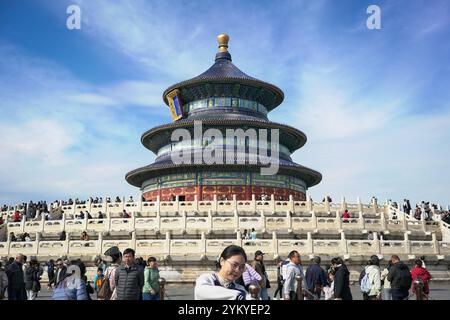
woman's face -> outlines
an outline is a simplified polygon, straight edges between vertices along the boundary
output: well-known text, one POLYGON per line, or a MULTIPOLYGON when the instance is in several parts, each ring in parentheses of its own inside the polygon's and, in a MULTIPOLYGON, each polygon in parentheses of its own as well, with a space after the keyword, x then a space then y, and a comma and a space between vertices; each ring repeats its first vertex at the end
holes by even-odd
POLYGON ((225 260, 225 259, 221 258, 221 268, 220 273, 222 277, 229 281, 235 281, 241 276, 245 269, 245 262, 246 264, 244 257, 241 255, 234 255, 236 256, 232 256, 225 260))

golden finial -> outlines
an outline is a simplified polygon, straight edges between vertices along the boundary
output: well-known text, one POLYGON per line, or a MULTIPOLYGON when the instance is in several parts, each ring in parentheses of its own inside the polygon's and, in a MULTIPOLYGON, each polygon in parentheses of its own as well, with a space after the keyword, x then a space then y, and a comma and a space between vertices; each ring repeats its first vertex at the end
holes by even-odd
POLYGON ((223 33, 217 36, 217 40, 219 44, 219 52, 228 52, 227 47, 228 49, 228 45, 229 37, 228 35, 223 33))

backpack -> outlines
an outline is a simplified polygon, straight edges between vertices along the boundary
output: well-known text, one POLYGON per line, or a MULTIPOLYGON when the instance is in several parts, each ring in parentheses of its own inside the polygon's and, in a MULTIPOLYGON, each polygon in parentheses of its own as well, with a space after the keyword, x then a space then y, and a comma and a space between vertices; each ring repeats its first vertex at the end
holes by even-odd
POLYGON ((365 293, 369 293, 372 287, 372 285, 369 280, 369 276, 366 272, 361 280, 361 284, 360 287, 362 292, 365 293))
POLYGON ((104 278, 98 291, 98 298, 101 299, 106 300, 110 300, 112 293, 113 293, 110 286, 109 275, 109 273, 107 273, 104 278))

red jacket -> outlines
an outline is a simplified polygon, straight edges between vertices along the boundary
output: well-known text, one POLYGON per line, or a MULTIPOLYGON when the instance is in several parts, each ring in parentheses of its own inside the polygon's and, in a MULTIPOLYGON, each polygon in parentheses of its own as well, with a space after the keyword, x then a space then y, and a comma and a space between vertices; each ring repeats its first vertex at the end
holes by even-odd
POLYGON ((17 211, 15 211, 12 217, 14 222, 20 222, 20 213, 17 211))
POLYGON ((428 294, 429 292, 429 287, 428 283, 431 278, 431 276, 429 272, 424 268, 415 266, 411 271, 412 279, 412 292, 415 293, 415 286, 414 282, 417 278, 421 278, 424 284, 424 290, 423 288, 424 293, 428 294))

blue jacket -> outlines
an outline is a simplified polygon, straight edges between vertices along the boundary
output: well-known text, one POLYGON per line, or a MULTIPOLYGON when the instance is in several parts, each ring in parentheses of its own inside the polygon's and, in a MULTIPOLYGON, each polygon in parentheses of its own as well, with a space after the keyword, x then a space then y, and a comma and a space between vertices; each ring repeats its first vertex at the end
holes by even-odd
POLYGON ((328 283, 325 271, 318 264, 314 263, 315 264, 310 265, 307 270, 305 275, 307 287, 308 290, 313 292, 314 289, 316 284, 323 287, 328 285, 328 283))
POLYGON ((62 280, 56 288, 53 293, 52 300, 88 300, 88 297, 86 289, 86 285, 84 281, 80 279, 74 279, 71 275, 62 280))

